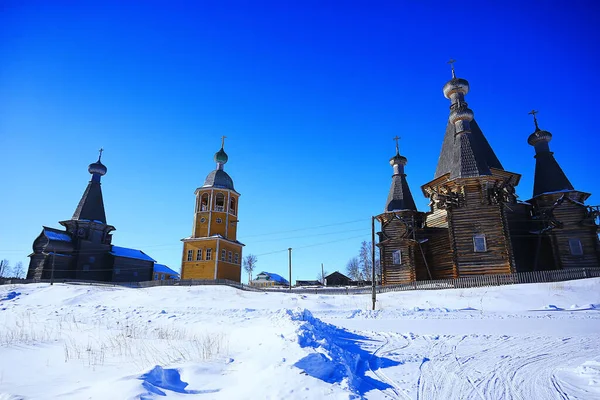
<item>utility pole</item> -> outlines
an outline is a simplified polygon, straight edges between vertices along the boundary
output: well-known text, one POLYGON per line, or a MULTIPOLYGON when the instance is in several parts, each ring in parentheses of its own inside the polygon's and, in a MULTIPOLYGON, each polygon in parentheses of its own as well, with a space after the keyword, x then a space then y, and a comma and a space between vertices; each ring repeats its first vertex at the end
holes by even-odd
POLYGON ((324 272, 323 263, 321 263, 322 275, 321 274, 322 280, 321 284, 322 282, 323 286, 325 283, 325 279, 324 272))
POLYGON ((291 292, 292 288, 292 248, 288 248, 289 256, 289 289, 291 292))
POLYGON ((375 217, 372 216, 372 227, 371 225, 372 231, 372 309, 375 310, 376 302, 376 288, 375 255, 375 217))

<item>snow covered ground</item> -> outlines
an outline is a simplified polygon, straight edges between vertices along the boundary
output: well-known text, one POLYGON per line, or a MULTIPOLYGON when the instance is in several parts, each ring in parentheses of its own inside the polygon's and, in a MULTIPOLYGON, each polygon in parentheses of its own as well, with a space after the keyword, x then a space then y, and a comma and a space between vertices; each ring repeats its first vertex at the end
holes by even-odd
POLYGON ((33 399, 189 399, 509 399, 600 399, 600 278, 560 283, 520 285, 491 288, 386 293, 378 297, 377 310, 372 312, 370 295, 338 296, 243 292, 229 287, 160 287, 140 289, 58 284, 0 285, 0 400, 33 399))

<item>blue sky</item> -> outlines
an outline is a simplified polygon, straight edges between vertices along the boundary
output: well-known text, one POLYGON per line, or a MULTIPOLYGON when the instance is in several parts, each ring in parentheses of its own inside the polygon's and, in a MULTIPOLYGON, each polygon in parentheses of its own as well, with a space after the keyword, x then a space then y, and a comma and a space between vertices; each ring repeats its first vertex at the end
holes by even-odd
POLYGON ((98 148, 104 147, 103 161, 109 170, 102 183, 108 222, 116 227, 113 244, 141 249, 159 261, 179 270, 182 247, 180 239, 191 234, 195 190, 214 167, 213 157, 224 134, 229 161, 225 167, 240 194, 239 239, 247 245, 244 252, 258 255, 258 269, 287 275, 287 247, 293 247, 293 279, 315 279, 323 262, 327 271, 345 270, 346 261, 357 253, 362 240, 370 240, 370 217, 382 212, 391 181, 390 157, 394 154, 393 136, 401 136, 401 151, 408 159, 408 181, 420 211, 428 209, 419 187, 433 178, 450 106, 440 89, 451 76, 447 60, 455 57, 457 74, 472 84, 466 100, 505 169, 524 175, 516 192, 523 201, 532 196, 535 151, 525 143, 534 126, 528 111, 537 108, 540 126, 554 134, 551 149, 576 189, 593 193, 588 203, 600 204, 600 185, 597 179, 598 136, 597 128, 600 52, 600 8, 595 1, 459 2, 309 2, 132 2, 53 2, 4 1, 0 15, 0 181, 3 191, 0 210, 0 258, 27 263, 31 245, 43 225, 59 227, 58 221, 70 218, 88 182, 87 165, 96 160, 98 148))

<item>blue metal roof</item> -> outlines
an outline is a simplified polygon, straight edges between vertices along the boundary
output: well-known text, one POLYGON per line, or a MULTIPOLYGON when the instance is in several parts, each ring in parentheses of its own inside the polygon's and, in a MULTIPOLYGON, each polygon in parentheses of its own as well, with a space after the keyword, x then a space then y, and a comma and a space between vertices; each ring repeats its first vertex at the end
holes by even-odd
POLYGON ((155 262, 155 260, 150 257, 140 250, 133 249, 116 246, 113 245, 110 254, 121 257, 137 259, 155 262))
POLYGON ((71 237, 65 232, 64 233, 53 231, 48 229, 44 229, 44 233, 47 238, 51 240, 63 241, 70 242, 72 241, 71 237))
POLYGON ((259 275, 263 274, 267 275, 267 279, 265 280, 271 280, 282 284, 289 285, 289 283, 286 279, 281 276, 277 274, 264 271, 257 275, 259 275))
POLYGON ((154 272, 157 273, 163 273, 176 276, 179 276, 179 273, 171 269, 165 265, 156 263, 155 265, 154 263, 154 272))

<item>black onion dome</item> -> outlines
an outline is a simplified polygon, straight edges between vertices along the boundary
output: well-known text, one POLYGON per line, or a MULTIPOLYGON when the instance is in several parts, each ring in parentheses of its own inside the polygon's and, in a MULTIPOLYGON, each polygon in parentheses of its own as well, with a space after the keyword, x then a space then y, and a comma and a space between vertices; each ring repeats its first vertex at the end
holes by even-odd
POLYGON ((543 130, 538 129, 528 137, 528 143, 529 145, 534 146, 538 143, 542 142, 546 142, 546 143, 550 142, 552 138, 552 134, 550 132, 543 130))
POLYGON ((209 174, 206 178, 203 186, 204 188, 209 187, 221 188, 226 189, 235 190, 232 178, 222 169, 216 169, 209 173, 209 174))
POLYGON ((98 160, 98 161, 89 165, 88 169, 88 173, 102 176, 106 174, 107 170, 107 167, 98 160))
POLYGON ((397 154, 395 156, 391 158, 389 162, 391 166, 398 165, 403 165, 403 166, 407 164, 407 158, 401 155, 397 154))
POLYGON ((228 159, 228 155, 225 152, 223 148, 221 148, 214 156, 214 161, 217 163, 223 164, 227 163, 228 159))

